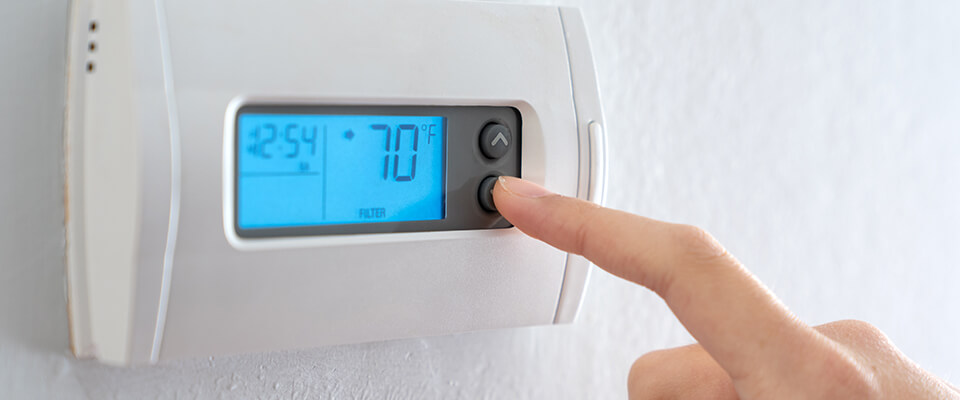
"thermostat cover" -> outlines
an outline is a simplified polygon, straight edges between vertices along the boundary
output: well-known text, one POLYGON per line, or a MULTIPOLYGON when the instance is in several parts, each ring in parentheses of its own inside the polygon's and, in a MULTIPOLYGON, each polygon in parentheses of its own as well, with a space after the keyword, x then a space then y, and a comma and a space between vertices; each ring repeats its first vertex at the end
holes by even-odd
MULTIPOLYGON (((67 255, 71 344, 76 355, 115 364, 142 364, 177 358, 289 349, 573 321, 588 280, 589 262, 527 237, 506 222, 467 229, 428 228, 358 233, 240 237, 232 224, 231 138, 236 111, 245 104, 315 107, 488 107, 515 110, 520 128, 518 175, 565 195, 602 203, 605 162, 603 120, 591 54, 580 12, 571 8, 467 2, 319 2, 286 0, 267 2, 249 0, 198 2, 183 0, 123 1, 78 0, 72 3, 69 49, 66 139, 67 255)), ((447 131, 448 135, 480 135, 479 129, 447 131)), ((468 207, 466 199, 444 207, 468 207)), ((425 218, 443 221, 433 210, 425 218)), ((455 187, 443 187, 448 199, 455 187)))

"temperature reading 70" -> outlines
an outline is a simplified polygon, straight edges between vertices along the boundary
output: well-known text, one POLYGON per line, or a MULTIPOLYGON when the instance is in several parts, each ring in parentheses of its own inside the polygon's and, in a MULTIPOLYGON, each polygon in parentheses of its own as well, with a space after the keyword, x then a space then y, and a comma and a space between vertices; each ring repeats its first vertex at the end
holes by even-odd
POLYGON ((416 177, 417 161, 420 131, 427 131, 427 145, 435 135, 433 131, 436 126, 435 124, 422 124, 418 126, 414 124, 399 124, 392 127, 386 124, 371 124, 371 130, 383 131, 385 139, 384 144, 385 155, 383 159, 382 180, 392 180, 398 182, 412 182, 416 177), (402 165, 406 168, 401 168, 401 160, 402 165), (407 165, 409 159, 409 167, 407 165))

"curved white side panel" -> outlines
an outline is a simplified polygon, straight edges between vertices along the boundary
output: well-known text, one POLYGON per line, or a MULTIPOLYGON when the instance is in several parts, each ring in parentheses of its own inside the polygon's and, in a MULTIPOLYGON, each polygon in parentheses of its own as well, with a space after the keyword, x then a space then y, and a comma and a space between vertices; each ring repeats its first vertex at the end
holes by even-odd
MULTIPOLYGON (((561 8, 559 12, 563 23, 571 74, 570 78, 576 110, 580 146, 579 153, 580 167, 577 197, 602 205, 604 196, 606 165, 605 156, 606 152, 603 128, 603 116, 591 51, 585 27, 579 10, 571 8, 561 8)), ((554 322, 559 323, 568 323, 575 320, 582 302, 592 266, 584 257, 568 254, 562 289, 554 322)))
POLYGON ((133 68, 129 53, 130 45, 128 7, 122 4, 109 7, 97 7, 88 3, 77 3, 74 7, 71 24, 74 41, 83 43, 72 49, 68 71, 70 92, 66 130, 68 159, 66 176, 68 191, 68 272, 71 284, 70 296, 71 314, 74 318, 86 316, 83 320, 75 319, 74 351, 79 355, 94 357, 116 363, 129 363, 131 347, 131 317, 134 312, 134 286, 140 220, 141 170, 138 162, 140 138, 133 133, 136 129, 133 92, 128 89, 133 85, 133 68), (98 42, 96 57, 82 53, 89 41, 98 42), (117 22, 106 27, 99 23, 99 18, 117 22))
POLYGON ((162 76, 159 32, 152 3, 139 2, 102 4, 95 1, 79 1, 72 4, 67 109, 66 137, 67 235, 67 265, 72 344, 75 354, 117 364, 154 362, 151 354, 157 325, 162 287, 159 283, 165 258, 171 206, 171 144, 162 76), (88 50, 92 42, 97 51, 88 50))
POLYGON ((75 355, 82 358, 95 357, 96 353, 91 332, 86 271, 84 261, 86 257, 83 229, 84 215, 83 211, 84 201, 82 187, 82 168, 83 164, 82 137, 85 91, 85 81, 84 72, 87 61, 87 26, 91 9, 86 1, 71 2, 69 27, 70 33, 66 72, 66 108, 64 130, 65 203, 66 263, 68 310, 70 325, 70 345, 75 355))
MULTIPOLYGON (((145 103, 144 115, 159 116, 158 113, 151 113, 152 109, 164 109, 165 121, 142 121, 151 125, 144 126, 144 131, 166 127, 166 134, 156 133, 157 143, 151 143, 161 159, 152 163, 147 153, 151 150, 145 146, 144 157, 157 179, 151 181, 156 183, 151 190, 143 189, 158 201, 156 217, 163 217, 163 201, 167 200, 166 231, 162 220, 150 224, 155 235, 164 234, 162 255, 152 254, 150 259, 143 261, 149 264, 148 268, 140 268, 146 278, 140 280, 145 294, 137 304, 147 308, 153 305, 153 310, 144 310, 137 321, 144 321, 136 327, 142 327, 146 332, 135 332, 134 362, 146 359, 151 362, 158 362, 167 312, 179 224, 181 180, 180 129, 170 54, 168 33, 163 0, 153 0, 153 21, 144 18, 143 25, 154 29, 156 50, 149 55, 160 58, 159 64, 153 58, 151 68, 143 68, 151 74, 141 79, 142 84, 150 86, 155 94, 145 103), (164 159, 162 150, 165 143, 169 151, 164 159), (159 288, 157 284, 157 269, 159 269, 159 288), (156 265, 159 257, 160 265, 156 265), (144 343, 149 338, 149 344, 144 343)), ((142 246, 157 246, 161 241, 159 237, 151 237, 151 243, 144 242, 142 246)), ((144 6, 143 16, 151 16, 149 8, 144 6)), ((145 39, 149 40, 149 30, 145 39)), ((145 2, 137 3, 145 6, 145 2)))

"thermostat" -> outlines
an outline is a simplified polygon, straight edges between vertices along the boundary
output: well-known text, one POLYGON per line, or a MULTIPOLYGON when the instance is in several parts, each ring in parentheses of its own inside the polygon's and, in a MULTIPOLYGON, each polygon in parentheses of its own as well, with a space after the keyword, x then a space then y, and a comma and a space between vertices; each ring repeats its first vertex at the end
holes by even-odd
POLYGON ((469 2, 394 2, 366 4, 287 0, 268 3, 248 0, 225 3, 169 0, 113 2, 82 0, 71 4, 65 131, 67 267, 71 344, 75 355, 122 366, 171 359, 312 347, 574 321, 588 280, 590 263, 523 235, 498 213, 491 192, 498 176, 519 176, 565 195, 602 203, 605 175, 603 119, 592 59, 581 14, 573 8, 469 2))

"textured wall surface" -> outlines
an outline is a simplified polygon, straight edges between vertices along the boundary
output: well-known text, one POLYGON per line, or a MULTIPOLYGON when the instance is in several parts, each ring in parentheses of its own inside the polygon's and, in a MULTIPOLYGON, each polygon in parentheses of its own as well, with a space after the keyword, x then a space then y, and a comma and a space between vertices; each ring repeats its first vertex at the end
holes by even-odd
MULTIPOLYGON (((905 352, 929 370, 960 383, 960 289, 960 156, 960 32, 958 3, 925 1, 749 1, 569 0, 561 4, 581 6, 591 35, 610 136, 610 206, 658 218, 701 225, 713 233, 805 320, 815 323, 847 318, 865 319, 881 327, 905 352)), ((391 398, 424 397, 503 398, 622 398, 627 370, 634 358, 653 349, 689 343, 689 337, 656 296, 599 271, 593 277, 579 322, 569 326, 527 328, 289 352, 191 360, 125 370, 73 359, 69 352, 63 265, 61 131, 67 1, 63 0, 7 0, 0 9, 0 181, 0 398, 391 398)))

